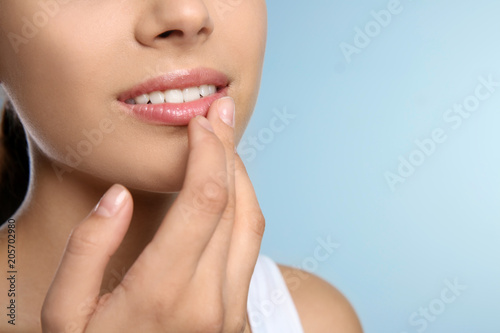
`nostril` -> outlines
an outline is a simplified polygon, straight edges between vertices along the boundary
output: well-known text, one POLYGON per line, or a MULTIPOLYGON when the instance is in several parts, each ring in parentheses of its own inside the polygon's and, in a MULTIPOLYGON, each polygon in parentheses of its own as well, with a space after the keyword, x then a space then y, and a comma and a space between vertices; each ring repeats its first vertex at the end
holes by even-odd
POLYGON ((164 32, 163 33, 158 36, 158 37, 162 38, 166 38, 170 36, 173 32, 173 30, 168 31, 164 32))
POLYGON ((169 30, 164 32, 157 36, 160 38, 167 38, 173 34, 177 34, 182 35, 183 33, 182 31, 178 30, 169 30))

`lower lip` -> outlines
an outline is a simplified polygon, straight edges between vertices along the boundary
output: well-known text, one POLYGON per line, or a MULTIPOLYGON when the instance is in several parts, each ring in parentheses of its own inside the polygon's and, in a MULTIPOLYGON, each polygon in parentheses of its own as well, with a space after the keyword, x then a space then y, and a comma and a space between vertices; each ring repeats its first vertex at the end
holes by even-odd
POLYGON ((218 99, 227 96, 228 87, 226 87, 212 95, 194 101, 183 103, 174 103, 152 104, 134 105, 121 102, 132 115, 144 121, 156 124, 176 126, 186 126, 191 119, 199 115, 206 117, 211 104, 218 99))

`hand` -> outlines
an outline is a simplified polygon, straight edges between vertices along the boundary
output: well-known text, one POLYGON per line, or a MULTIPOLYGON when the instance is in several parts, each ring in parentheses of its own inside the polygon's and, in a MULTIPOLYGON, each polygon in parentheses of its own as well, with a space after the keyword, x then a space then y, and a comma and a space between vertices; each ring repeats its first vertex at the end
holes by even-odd
POLYGON ((230 116, 235 111, 232 99, 225 98, 214 102, 206 118, 198 117, 191 120, 188 126, 189 146, 189 159, 183 187, 152 240, 133 264, 119 285, 110 293, 98 296, 107 263, 122 241, 131 219, 133 207, 131 194, 121 185, 112 186, 92 213, 74 229, 70 236, 59 266, 42 307, 42 328, 44 333, 89 332, 168 332, 239 333, 248 330, 246 306, 250 280, 257 260, 265 224, 254 190, 241 160, 234 150, 234 130, 219 118, 219 112, 230 116))

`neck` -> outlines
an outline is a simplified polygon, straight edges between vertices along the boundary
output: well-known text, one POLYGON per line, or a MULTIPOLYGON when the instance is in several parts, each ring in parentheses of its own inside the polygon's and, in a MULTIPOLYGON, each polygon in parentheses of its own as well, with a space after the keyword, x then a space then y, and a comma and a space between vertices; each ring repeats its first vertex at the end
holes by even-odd
MULTIPOLYGON (((107 184, 76 171, 66 172, 61 180, 54 171, 53 166, 39 158, 33 158, 32 173, 28 194, 22 206, 15 215, 17 233, 19 238, 18 245, 20 259, 24 260, 23 270, 26 275, 37 274, 38 278, 36 283, 38 291, 44 296, 55 272, 72 228, 82 221, 91 211, 105 192, 112 184, 107 184)), ((101 287, 101 294, 112 291, 121 280, 129 268, 154 236, 166 213, 176 198, 177 193, 153 193, 135 190, 130 190, 134 200, 134 211, 132 220, 126 236, 116 253, 111 258, 106 270, 101 287)))

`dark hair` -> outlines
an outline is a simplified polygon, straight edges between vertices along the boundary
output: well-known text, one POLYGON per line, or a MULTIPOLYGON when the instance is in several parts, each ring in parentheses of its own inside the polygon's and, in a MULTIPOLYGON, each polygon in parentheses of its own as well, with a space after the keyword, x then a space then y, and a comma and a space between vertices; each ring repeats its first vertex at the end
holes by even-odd
POLYGON ((29 180, 29 159, 26 136, 23 126, 15 111, 11 101, 6 101, 3 106, 3 113, 1 125, 0 161, 0 225, 2 224, 14 214, 21 204, 25 197, 27 191, 29 180))

